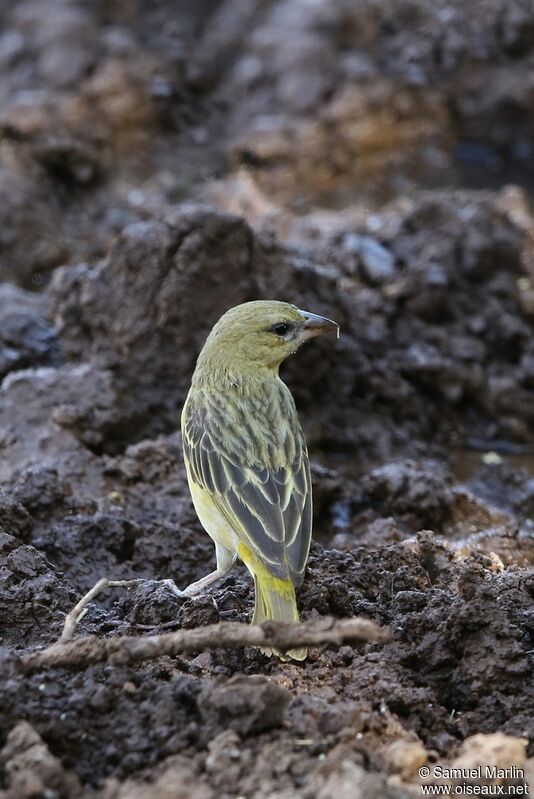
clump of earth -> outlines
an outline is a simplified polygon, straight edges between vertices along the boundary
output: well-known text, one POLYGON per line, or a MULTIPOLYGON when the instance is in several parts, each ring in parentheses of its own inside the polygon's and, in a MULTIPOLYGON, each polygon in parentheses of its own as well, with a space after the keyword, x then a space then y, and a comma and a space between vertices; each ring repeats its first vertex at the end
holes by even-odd
POLYGON ((0 313, 0 791, 1 798, 153 799, 290 799, 421 796, 421 767, 515 766, 533 779, 534 537, 534 221, 530 206, 534 10, 526 1, 418 2, 329 3, 209 1, 128 5, 30 0, 1 4, 0 313), (339 321, 342 338, 311 343, 282 369, 299 407, 312 461, 315 539, 299 601, 303 618, 366 616, 391 632, 389 643, 314 647, 303 664, 269 659, 254 649, 217 649, 134 664, 105 664, 24 671, 20 657, 55 642, 70 608, 101 577, 141 580, 136 588, 110 590, 89 606, 76 635, 143 635, 251 618, 253 590, 245 569, 238 567, 198 599, 179 599, 159 581, 169 577, 182 587, 214 568, 213 545, 200 527, 188 497, 178 420, 198 351, 210 327, 229 306, 257 298, 279 298, 339 321))

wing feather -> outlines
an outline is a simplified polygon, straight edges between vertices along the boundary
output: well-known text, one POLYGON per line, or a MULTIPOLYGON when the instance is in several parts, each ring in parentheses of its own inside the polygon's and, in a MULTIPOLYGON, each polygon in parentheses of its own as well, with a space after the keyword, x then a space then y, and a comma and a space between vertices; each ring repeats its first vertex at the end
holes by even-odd
POLYGON ((213 405, 209 410, 188 408, 186 403, 182 427, 184 451, 191 479, 210 494, 215 505, 234 530, 239 540, 253 552, 276 577, 289 578, 298 586, 302 581, 310 544, 312 523, 311 484, 308 458, 304 439, 294 410, 294 417, 289 420, 284 438, 277 441, 274 435, 267 439, 272 450, 276 444, 276 466, 259 462, 256 449, 247 445, 239 436, 237 426, 233 436, 226 436, 232 445, 223 445, 221 418, 213 419, 213 405))

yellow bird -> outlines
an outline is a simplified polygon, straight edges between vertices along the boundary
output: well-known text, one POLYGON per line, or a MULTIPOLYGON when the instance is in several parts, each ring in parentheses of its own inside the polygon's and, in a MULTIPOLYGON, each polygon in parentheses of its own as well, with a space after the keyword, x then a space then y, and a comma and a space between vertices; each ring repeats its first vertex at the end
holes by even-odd
MULTIPOLYGON (((227 311, 212 329, 199 356, 181 418, 184 458, 192 500, 200 522, 215 543, 217 567, 215 571, 189 586, 181 594, 191 597, 225 574, 239 557, 253 576, 255 588, 254 624, 269 619, 291 622, 299 620, 294 590, 302 583, 310 546, 312 526, 312 493, 307 449, 292 395, 278 373, 280 364, 307 340, 326 331, 340 331, 335 322, 280 301, 256 301, 242 304, 227 311)), ((304 660, 307 649, 295 649, 285 653, 273 652, 283 659, 304 660)))

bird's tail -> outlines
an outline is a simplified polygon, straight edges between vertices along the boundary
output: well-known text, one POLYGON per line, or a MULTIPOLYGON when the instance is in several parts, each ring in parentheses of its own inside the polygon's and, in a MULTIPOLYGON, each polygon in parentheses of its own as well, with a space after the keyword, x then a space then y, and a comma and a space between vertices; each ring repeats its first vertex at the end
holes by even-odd
MULTIPOLYGON (((255 605, 252 623, 259 624, 264 621, 269 620, 288 622, 299 622, 299 615, 296 603, 295 588, 290 580, 283 580, 274 577, 255 573, 254 577, 255 591, 255 605)), ((307 657, 307 648, 291 649, 284 653, 276 649, 262 648, 262 652, 267 655, 275 655, 285 661, 292 659, 302 661, 307 657)))

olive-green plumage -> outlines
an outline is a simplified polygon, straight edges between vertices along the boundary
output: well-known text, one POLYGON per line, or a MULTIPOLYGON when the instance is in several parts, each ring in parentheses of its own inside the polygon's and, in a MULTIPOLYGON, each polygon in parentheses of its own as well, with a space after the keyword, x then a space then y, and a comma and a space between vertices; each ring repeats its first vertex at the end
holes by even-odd
MULTIPOLYGON (((312 493, 307 449, 291 393, 278 374, 279 364, 310 337, 338 326, 329 320, 299 310, 290 304, 274 301, 258 301, 243 304, 228 311, 213 328, 199 356, 182 415, 184 457, 192 498, 201 523, 215 542, 218 570, 213 577, 221 576, 239 556, 251 573, 255 583, 255 624, 267 619, 298 621, 295 590, 302 582, 310 545, 312 525, 312 493)), ((307 650, 299 649, 284 653, 276 652, 281 658, 304 659, 307 650)))

